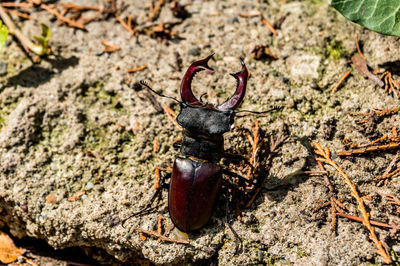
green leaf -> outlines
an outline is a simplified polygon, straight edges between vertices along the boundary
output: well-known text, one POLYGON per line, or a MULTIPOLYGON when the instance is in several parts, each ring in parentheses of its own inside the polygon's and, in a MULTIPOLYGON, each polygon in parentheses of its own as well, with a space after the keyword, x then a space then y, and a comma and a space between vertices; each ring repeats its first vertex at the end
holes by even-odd
POLYGON ((39 55, 43 55, 47 53, 48 49, 48 43, 50 39, 51 35, 51 31, 49 27, 45 24, 44 23, 40 23, 42 30, 42 35, 40 36, 33 36, 33 37, 41 46, 41 50, 39 54, 39 55))
POLYGON ((2 24, 2 22, 0 19, 0 50, 1 50, 6 42, 8 34, 8 30, 6 26, 2 24))
POLYGON ((384 34, 389 35, 400 36, 400 0, 332 0, 332 6, 348 19, 369 29, 384 34))

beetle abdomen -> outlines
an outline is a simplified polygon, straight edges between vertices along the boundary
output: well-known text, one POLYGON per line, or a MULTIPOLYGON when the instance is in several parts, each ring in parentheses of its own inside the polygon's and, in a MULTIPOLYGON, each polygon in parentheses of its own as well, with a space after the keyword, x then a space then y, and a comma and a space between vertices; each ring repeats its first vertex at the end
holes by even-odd
POLYGON ((215 163, 202 162, 184 158, 177 158, 174 163, 172 176, 169 193, 169 210, 172 221, 178 229, 184 232, 192 231, 200 228, 206 224, 212 213, 217 193, 219 189, 222 174, 222 170, 221 166, 215 163))

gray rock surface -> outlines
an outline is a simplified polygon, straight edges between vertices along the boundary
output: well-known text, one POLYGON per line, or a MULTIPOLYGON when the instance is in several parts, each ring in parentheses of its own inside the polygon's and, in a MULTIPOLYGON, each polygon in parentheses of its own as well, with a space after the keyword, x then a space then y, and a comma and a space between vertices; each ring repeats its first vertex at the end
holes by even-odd
MULTIPOLYGON (((308 265, 382 263, 363 225, 340 219, 335 233, 330 230, 330 211, 315 212, 314 208, 330 196, 321 176, 296 175, 303 170, 318 170, 310 152, 311 141, 316 140, 336 151, 344 149, 341 139, 350 137, 364 144, 370 140, 358 130, 350 113, 369 110, 373 107, 389 107, 398 105, 398 100, 359 75, 355 69, 336 94, 330 95, 330 89, 351 66, 350 56, 356 51, 354 40, 357 32, 363 45, 365 54, 373 68, 400 60, 400 38, 383 36, 363 29, 347 21, 324 1, 236 1, 193 1, 187 8, 191 16, 173 28, 182 39, 165 42, 142 35, 132 38, 114 18, 89 23, 86 32, 58 25, 50 14, 37 10, 33 15, 51 27, 52 36, 50 44, 55 54, 35 65, 31 64, 14 41, 0 53, 0 61, 8 63, 7 73, 0 81, 0 219, 16 237, 30 236, 43 239, 56 248, 75 246, 101 249, 122 262, 166 264, 179 264, 207 259, 218 260, 221 265, 239 265, 269 263, 308 265), (150 103, 144 90, 131 90, 131 84, 142 79, 149 79, 154 89, 168 95, 178 97, 180 80, 190 63, 208 55, 212 51, 217 54, 211 64, 217 72, 212 74, 200 73, 192 83, 196 95, 207 93, 207 102, 223 102, 234 90, 234 80, 226 74, 240 70, 239 57, 243 57, 251 74, 246 97, 241 108, 251 110, 265 110, 274 105, 284 105, 283 111, 260 117, 249 116, 235 121, 238 126, 249 128, 255 119, 259 120, 261 128, 268 134, 276 134, 284 121, 288 126, 291 135, 276 158, 264 184, 265 189, 287 183, 293 184, 287 189, 260 193, 252 207, 245 210, 241 221, 234 219, 233 226, 243 240, 244 253, 232 256, 235 245, 232 234, 224 225, 224 199, 218 200, 215 214, 205 228, 189 236, 192 246, 159 242, 151 237, 143 242, 134 228, 152 229, 159 216, 163 216, 166 229, 172 226, 167 209, 167 195, 165 191, 158 212, 132 218, 124 229, 118 222, 146 204, 152 195, 155 165, 171 164, 178 151, 172 148, 172 143, 180 134, 164 113, 159 113, 150 103), (246 48, 252 43, 266 45, 279 59, 253 60, 246 48), (277 36, 272 36, 259 17, 243 18, 238 15, 260 11, 271 23, 285 16, 277 36), (101 39, 122 47, 119 52, 102 53, 101 39), (174 69, 176 51, 181 56, 183 64, 181 72, 174 69), (145 64, 149 68, 133 74, 127 74, 127 70, 145 64), (152 152, 155 138, 161 143, 160 152, 152 152)), ((379 187, 371 180, 384 172, 392 157, 391 152, 379 155, 337 160, 357 185, 361 195, 399 193, 399 180, 396 176, 385 186, 379 187)), ((348 212, 357 215, 357 208, 344 181, 328 168, 339 197, 343 198, 348 212)), ((129 1, 121 16, 135 15, 139 23, 144 22, 148 12, 147 1, 129 1)), ((241 132, 235 131, 226 135, 226 148, 233 152, 238 150, 250 153, 247 138, 235 138, 241 132)), ((365 201, 374 217, 399 222, 399 217, 381 209, 378 203, 365 201)), ((376 129, 375 136, 381 136, 398 124, 398 117, 386 118, 376 129)), ((29 37, 40 31, 38 22, 29 20, 18 23, 29 37)), ((166 22, 175 19, 168 8, 164 7, 157 22, 166 22)), ((388 239, 389 248, 394 241, 389 239, 389 232, 377 229, 380 239, 388 239)), ((177 110, 178 106, 167 99, 156 98, 160 102, 177 110)), ((94 1, 74 1, 78 4, 95 5, 94 1)))

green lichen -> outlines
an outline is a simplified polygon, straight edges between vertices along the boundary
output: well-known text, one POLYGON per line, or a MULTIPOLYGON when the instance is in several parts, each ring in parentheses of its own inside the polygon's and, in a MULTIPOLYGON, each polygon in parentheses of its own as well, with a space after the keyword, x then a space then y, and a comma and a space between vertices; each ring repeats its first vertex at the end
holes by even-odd
POLYGON ((343 48, 342 42, 334 40, 331 40, 327 45, 325 51, 325 57, 334 60, 340 60, 338 59, 349 57, 349 52, 343 48))

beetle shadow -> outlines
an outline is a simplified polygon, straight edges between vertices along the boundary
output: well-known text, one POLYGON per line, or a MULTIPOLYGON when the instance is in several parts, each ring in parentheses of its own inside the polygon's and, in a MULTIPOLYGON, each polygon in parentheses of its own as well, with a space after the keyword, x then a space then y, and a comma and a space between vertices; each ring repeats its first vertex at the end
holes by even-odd
POLYGON ((389 71, 393 74, 398 75, 400 75, 400 60, 395 61, 387 62, 386 62, 378 66, 383 68, 389 71))
POLYGON ((50 69, 40 66, 33 64, 27 68, 21 71, 17 74, 9 78, 7 82, 3 88, 12 87, 18 85, 24 87, 36 87, 49 81, 53 76, 58 74, 68 68, 77 65, 79 61, 79 58, 75 56, 72 56, 68 58, 64 58, 57 55, 55 59, 47 58, 42 59, 52 64, 50 69))
MULTIPOLYGON (((270 141, 265 143, 263 147, 266 151, 264 156, 273 151, 273 155, 265 163, 259 181, 260 185, 260 193, 267 197, 270 200, 278 203, 284 201, 287 195, 291 191, 293 191, 310 178, 310 175, 305 174, 302 172, 316 164, 313 154, 313 148, 310 141, 306 138, 300 138, 291 136, 287 129, 285 133, 281 132, 276 134, 276 137, 271 137, 270 141), (300 159, 304 159, 305 161, 301 169, 294 170, 279 179, 278 176, 282 176, 282 173, 275 173, 271 172, 274 158, 280 156, 281 152, 281 147, 288 141, 289 135, 292 141, 297 142, 307 150, 307 156, 301 158, 295 155, 290 160, 284 163, 290 168, 294 163, 300 159), (274 152, 274 151, 268 150, 277 145, 278 150, 274 152), (287 137, 279 139, 282 134, 287 137)), ((256 200, 253 204, 253 207, 261 204, 264 202, 256 200)))

